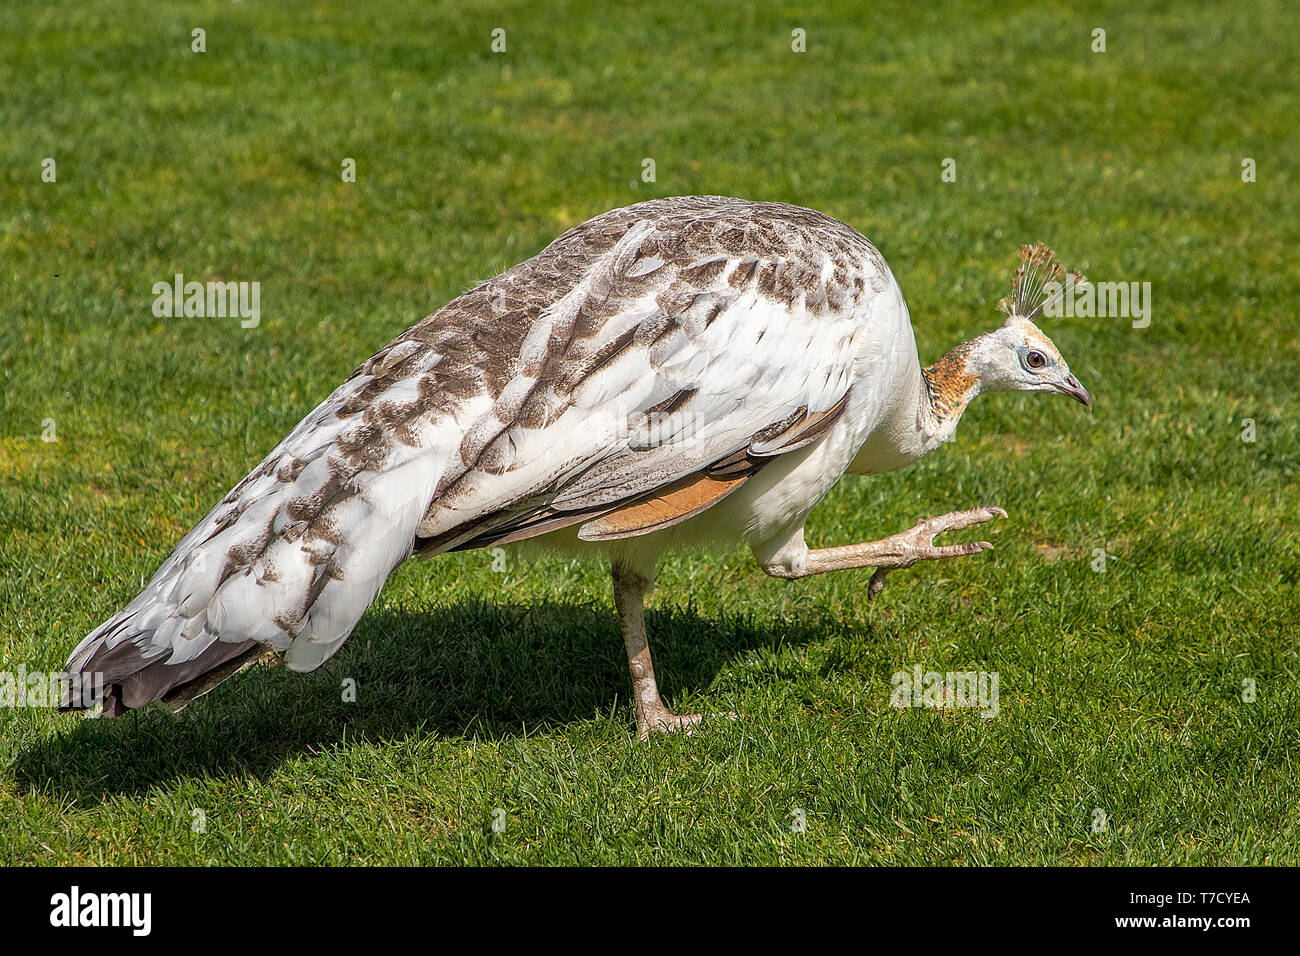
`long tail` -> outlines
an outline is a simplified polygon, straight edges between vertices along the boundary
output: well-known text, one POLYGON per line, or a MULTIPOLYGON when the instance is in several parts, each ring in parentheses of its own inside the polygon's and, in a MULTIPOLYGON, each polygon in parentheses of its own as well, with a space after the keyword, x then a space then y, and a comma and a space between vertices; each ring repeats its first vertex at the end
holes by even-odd
POLYGON ((418 526, 460 433, 450 416, 439 421, 413 400, 402 407, 383 399, 411 396, 411 368, 400 379, 384 373, 382 352, 320 405, 182 540, 142 591, 127 607, 91 632, 69 656, 63 706, 65 710, 87 709, 95 704, 74 691, 81 687, 103 686, 103 714, 111 717, 160 699, 177 709, 270 649, 284 652, 287 666, 310 671, 334 654, 378 593, 389 573, 411 554, 418 526), (375 422, 374 407, 385 407, 388 420, 375 422))

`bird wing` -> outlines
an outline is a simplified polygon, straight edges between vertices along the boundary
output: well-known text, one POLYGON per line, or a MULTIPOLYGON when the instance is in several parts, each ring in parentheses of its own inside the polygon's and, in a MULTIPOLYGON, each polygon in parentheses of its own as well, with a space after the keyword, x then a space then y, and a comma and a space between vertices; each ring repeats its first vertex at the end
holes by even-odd
POLYGON ((320 664, 344 641, 393 568, 417 550, 428 553, 529 536, 582 519, 589 541, 655 529, 711 506, 770 458, 815 440, 842 409, 851 384, 865 298, 891 281, 881 256, 856 231, 809 209, 710 197, 647 202, 610 213, 571 229, 535 257, 466 293, 413 327, 356 370, 185 537, 133 602, 86 637, 69 658, 69 672, 99 671, 113 688, 107 712, 180 696, 216 669, 233 667, 264 646, 286 652, 287 666, 304 671, 320 664))
POLYGON ((537 315, 491 410, 467 430, 457 461, 444 473, 419 531, 418 550, 428 553, 529 537, 590 517, 579 536, 587 541, 655 530, 716 503, 768 459, 816 440, 844 409, 865 328, 855 307, 875 263, 836 246, 822 248, 804 236, 778 234, 783 222, 754 218, 713 223, 710 232, 683 235, 683 225, 644 219, 632 222, 551 306, 537 315), (632 506, 655 518, 642 523, 593 519, 632 506), (647 496, 659 502, 646 511, 647 496))

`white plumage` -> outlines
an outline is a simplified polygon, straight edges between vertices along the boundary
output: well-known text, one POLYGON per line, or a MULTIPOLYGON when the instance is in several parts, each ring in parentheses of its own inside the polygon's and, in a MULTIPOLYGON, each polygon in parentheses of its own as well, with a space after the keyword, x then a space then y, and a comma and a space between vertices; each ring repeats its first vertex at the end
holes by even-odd
POLYGON ((160 699, 178 708, 267 649, 282 651, 293 670, 312 670, 338 650, 393 568, 411 556, 534 538, 544 545, 609 553, 636 692, 639 731, 690 726, 697 718, 672 716, 659 699, 641 620, 641 601, 664 548, 718 538, 744 539, 770 574, 790 578, 840 567, 876 566, 873 594, 885 569, 981 549, 977 544, 938 549, 920 537, 990 518, 999 508, 962 513, 881 542, 811 553, 803 543, 803 523, 814 505, 846 471, 877 472, 912 462, 948 437, 970 398, 987 388, 1056 389, 1090 402, 1049 341, 1029 321, 1044 278, 1059 271, 1047 249, 1026 249, 1006 327, 954 350, 931 369, 921 369, 902 291, 880 254, 863 236, 836 220, 800 207, 717 197, 689 197, 648 202, 611 212, 573 228, 536 256, 461 296, 404 333, 354 372, 186 536, 133 603, 91 633, 68 659, 69 673, 100 673, 109 691, 103 713, 111 715, 160 699))

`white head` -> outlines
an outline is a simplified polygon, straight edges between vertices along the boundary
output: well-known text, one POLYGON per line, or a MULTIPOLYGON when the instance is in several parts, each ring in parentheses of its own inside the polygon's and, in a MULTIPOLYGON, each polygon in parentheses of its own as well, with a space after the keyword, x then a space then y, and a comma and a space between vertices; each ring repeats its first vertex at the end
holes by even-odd
POLYGON ((1091 396, 1072 373, 1053 342, 1028 319, 1013 313, 1001 328, 970 343, 965 364, 967 372, 978 378, 978 391, 1056 391, 1071 397, 1087 406, 1092 404, 1091 396))
MULTIPOLYGON (((1020 247, 1021 266, 1014 276, 1011 295, 999 304, 1009 317, 1000 329, 953 348, 935 364, 923 370, 929 401, 929 433, 936 442, 951 436, 962 413, 976 395, 988 391, 1056 391, 1091 407, 1092 397, 1071 372, 1055 344, 1030 321, 1050 301, 1044 291, 1048 280, 1062 282, 1068 277, 1050 249, 1039 243, 1020 247)), ((1075 273, 1076 285, 1084 278, 1075 273)))

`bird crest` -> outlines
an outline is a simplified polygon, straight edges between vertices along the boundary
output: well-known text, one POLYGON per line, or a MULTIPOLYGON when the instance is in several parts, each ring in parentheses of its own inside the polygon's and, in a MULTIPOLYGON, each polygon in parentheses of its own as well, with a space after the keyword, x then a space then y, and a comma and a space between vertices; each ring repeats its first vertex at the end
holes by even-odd
POLYGON ((1019 246, 1018 253, 1021 264, 1013 276, 1011 295, 999 301, 998 307, 1009 316, 1032 320, 1035 315, 1061 299, 1067 284, 1079 285, 1087 281, 1080 272, 1065 269, 1058 261, 1054 252, 1041 241, 1030 245, 1019 246))

